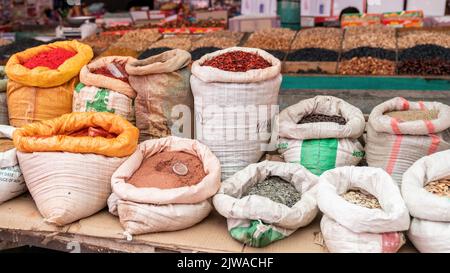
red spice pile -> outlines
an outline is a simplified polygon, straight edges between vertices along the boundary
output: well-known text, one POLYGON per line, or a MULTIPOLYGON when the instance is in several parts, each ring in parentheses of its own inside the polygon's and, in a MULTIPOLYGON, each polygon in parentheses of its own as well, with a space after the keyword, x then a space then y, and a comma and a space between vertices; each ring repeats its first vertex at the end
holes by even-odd
POLYGON ((117 137, 117 135, 109 132, 100 127, 88 127, 75 132, 68 134, 68 136, 77 137, 85 136, 96 137, 98 136, 103 137, 108 139, 117 137))
POLYGON ((76 52, 67 50, 62 48, 54 48, 50 50, 45 52, 43 52, 38 54, 25 61, 24 61, 22 65, 29 69, 32 69, 39 66, 46 67, 52 69, 56 69, 68 59, 76 55, 76 52))
POLYGON ((127 182, 137 187, 150 187, 164 189, 168 189, 194 185, 199 183, 206 175, 203 168, 203 165, 199 158, 193 155, 183 152, 162 152, 144 160, 139 168, 127 182), (179 163, 186 165, 188 171, 186 175, 179 175, 173 171, 173 165, 179 163))
POLYGON ((116 79, 118 79, 124 82, 128 83, 128 75, 125 69, 126 63, 124 62, 113 62, 112 64, 119 70, 124 77, 115 77, 108 68, 107 66, 99 67, 101 68, 94 69, 91 71, 92 73, 99 74, 116 79))
POLYGON ((232 51, 215 57, 204 62, 201 66, 211 66, 225 71, 240 72, 245 72, 249 70, 256 69, 263 69, 272 66, 269 62, 257 54, 240 51, 232 51))

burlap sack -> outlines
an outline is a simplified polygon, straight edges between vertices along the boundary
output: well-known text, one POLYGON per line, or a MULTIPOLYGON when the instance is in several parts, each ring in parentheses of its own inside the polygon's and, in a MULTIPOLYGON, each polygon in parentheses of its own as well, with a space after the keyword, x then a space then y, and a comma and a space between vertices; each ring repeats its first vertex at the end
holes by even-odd
POLYGON ((321 224, 321 228, 327 248, 333 252, 396 252, 405 241, 400 240, 399 235, 393 235, 409 228, 410 220, 408 211, 397 186, 390 176, 380 168, 346 166, 327 171, 320 176, 317 193, 317 200, 319 208, 330 220, 324 219, 321 224), (382 209, 370 209, 348 202, 340 196, 351 189, 362 190, 375 196, 381 205, 382 209), (389 236, 387 241, 383 236, 389 236), (374 233, 380 235, 375 237, 374 233), (369 243, 373 247, 368 247, 369 243), (390 245, 388 248, 384 244, 390 245), (384 233, 393 233, 387 235, 384 233))
POLYGON ((195 140, 185 139, 171 136, 169 137, 145 141, 139 144, 138 148, 116 171, 113 175, 111 181, 114 196, 109 197, 108 205, 111 213, 118 215, 125 232, 130 235, 184 229, 201 221, 208 215, 212 208, 207 199, 214 195, 220 187, 220 162, 206 146, 195 140), (206 175, 198 184, 192 186, 169 189, 147 188, 139 188, 126 182, 140 166, 143 160, 163 151, 180 151, 196 155, 203 162, 206 175))
POLYGON ((449 198, 436 195, 425 190, 424 187, 430 182, 450 177, 450 151, 446 150, 422 158, 417 161, 404 173, 401 186, 402 193, 411 215, 414 217, 408 236, 417 249, 421 252, 450 252, 450 205, 449 198))
POLYGON ((352 165, 357 165, 364 156, 364 149, 357 139, 363 134, 365 126, 365 121, 362 111, 341 99, 330 96, 317 96, 313 98, 304 100, 283 110, 279 115, 277 122, 279 122, 279 137, 278 150, 283 156, 286 162, 301 164, 316 175, 320 175, 325 171, 336 167, 352 165), (344 125, 332 122, 318 122, 314 123, 298 124, 301 119, 310 114, 322 114, 331 116, 335 115, 340 116, 346 119, 347 123, 344 125))
POLYGON ((5 68, 7 75, 9 79, 7 87, 7 96, 10 124, 15 127, 20 127, 26 124, 53 118, 72 112, 72 97, 73 91, 78 81, 78 75, 82 67, 90 61, 93 56, 92 48, 73 39, 72 41, 64 41, 38 46, 12 55, 5 68), (22 65, 22 61, 30 58, 38 54, 49 50, 58 47, 77 52, 76 55, 68 59, 56 69, 51 69, 44 67, 37 67, 33 69, 29 69, 22 65))
POLYGON ((437 102, 411 102, 399 97, 396 97, 375 107, 370 114, 367 128, 366 153, 367 162, 369 166, 382 168, 393 177, 395 181, 400 185, 403 173, 416 161, 424 156, 445 150, 450 149, 450 107, 444 104, 437 102), (419 120, 415 121, 402 122, 383 114, 387 112, 406 110, 420 110, 435 109, 439 111, 438 118, 434 120, 428 121, 419 120))
MULTIPOLYGON (((27 190, 23 176, 17 160, 16 152, 15 148, 1 152, 0 153, 0 204, 13 198, 27 191, 27 190)), ((0 125, 0 137, 5 138, 12 139, 12 136, 15 129, 14 127, 4 125, 0 125)))
POLYGON ((131 57, 112 56, 97 59, 82 68, 80 72, 80 82, 76 87, 73 96, 73 104, 72 108, 73 112, 110 112, 121 116, 133 123, 135 122, 134 104, 133 101, 136 95, 136 93, 130 85, 130 84, 121 80, 93 73, 91 71, 97 68, 104 67, 108 64, 113 62, 120 63, 127 63, 137 60, 131 57))
POLYGON ((174 49, 146 59, 128 63, 126 68, 131 86, 137 91, 137 97, 135 101, 136 115, 136 124, 140 131, 140 141, 173 135, 188 138, 193 138, 193 97, 191 92, 189 83, 190 71, 188 67, 191 57, 188 52, 180 49, 174 49))
POLYGON ((259 163, 253 164, 238 172, 223 182, 219 191, 213 198, 214 206, 219 213, 227 218, 227 224, 230 235, 235 239, 248 245, 254 247, 263 247, 288 236, 301 227, 308 225, 316 216, 318 211, 316 201, 312 189, 318 183, 318 178, 300 165, 288 163, 269 161, 264 161, 259 163), (302 195, 301 200, 292 207, 285 206, 284 204, 277 203, 265 197, 255 195, 251 195, 243 197, 248 188, 257 183, 264 180, 270 176, 278 176, 292 184, 302 195))
POLYGON ((207 54, 192 64, 191 88, 194 96, 195 118, 195 128, 196 138, 209 147, 214 152, 221 162, 222 168, 222 181, 252 163, 258 162, 266 151, 264 147, 269 142, 272 118, 278 109, 278 95, 282 78, 281 73, 281 62, 270 54, 260 49, 240 47, 234 47, 207 54), (205 61, 214 57, 232 51, 244 51, 258 54, 273 65, 264 69, 255 69, 244 72, 233 72, 225 71, 209 66, 201 66, 205 61))

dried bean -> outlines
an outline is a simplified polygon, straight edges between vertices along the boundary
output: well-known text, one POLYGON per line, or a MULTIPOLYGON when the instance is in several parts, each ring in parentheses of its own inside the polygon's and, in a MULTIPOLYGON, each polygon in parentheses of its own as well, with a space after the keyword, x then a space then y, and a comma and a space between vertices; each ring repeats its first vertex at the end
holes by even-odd
POLYGON ((211 66, 225 71, 240 72, 245 72, 249 70, 256 69, 263 69, 272 66, 269 62, 262 57, 257 54, 241 51, 231 51, 233 52, 228 52, 205 61, 201 66, 211 66))
POLYGON ((339 51, 341 46, 342 36, 342 30, 337 28, 325 28, 320 28, 303 29, 299 32, 293 42, 291 48, 293 50, 301 49, 306 48, 321 48, 335 51, 339 51))
POLYGON ((384 114, 391 117, 392 117, 396 119, 400 122, 404 122, 420 120, 432 120, 437 119, 439 112, 438 110, 434 109, 430 110, 414 110, 398 111, 394 111, 386 113, 384 114))
POLYGON ((400 32, 397 43, 399 49, 401 49, 413 47, 417 45, 432 44, 440 46, 447 48, 450 48, 450 32, 426 31, 408 31, 406 32, 400 32))
POLYGON ((200 59, 203 56, 210 53, 214 52, 218 50, 220 50, 220 48, 214 47, 199 47, 201 48, 197 48, 191 52, 191 56, 193 61, 200 59))
POLYGON ((297 202, 301 200, 301 194, 293 185, 279 177, 275 176, 271 176, 264 180, 257 183, 249 188, 245 194, 241 197, 252 195, 256 195, 265 197, 277 203, 280 203, 290 207, 294 206, 297 202))
POLYGON ((341 195, 345 200, 353 204, 357 205, 371 209, 381 209, 381 205, 379 203, 378 199, 374 196, 370 194, 355 190, 350 190, 342 195, 341 195))
POLYGON ((289 29, 279 28, 275 28, 273 29, 266 29, 254 32, 249 38, 244 45, 246 47, 260 48, 264 49, 273 50, 282 50, 286 51, 289 50, 291 42, 295 36, 296 32, 289 29))
POLYGON ((450 49, 446 48, 436 45, 428 44, 423 45, 418 45, 411 48, 406 49, 402 50, 399 54, 399 61, 410 60, 419 59, 424 60, 437 58, 445 60, 450 60, 450 49))
POLYGON ((151 48, 146 50, 138 56, 139 61, 140 60, 163 53, 167 51, 172 50, 172 48, 166 47, 161 47, 159 48, 151 48))
POLYGON ((304 49, 297 50, 293 52, 292 52, 287 56, 287 60, 290 61, 315 61, 334 62, 338 61, 338 56, 339 56, 338 52, 330 50, 318 48, 306 48, 304 49))
POLYGON ((396 49, 396 44, 395 29, 390 27, 382 26, 369 26, 367 27, 351 27, 346 29, 343 44, 343 49, 348 50, 353 49, 359 47, 377 47, 387 49, 396 49))
POLYGON ((337 123, 341 125, 345 125, 346 123, 346 119, 340 116, 334 115, 333 116, 321 114, 310 114, 305 116, 297 123, 300 124, 312 123, 321 122, 332 122, 337 123))
POLYGON ((375 58, 369 57, 355 57, 349 60, 341 61, 339 64, 339 73, 345 75, 395 75, 395 62, 387 60, 383 60, 375 58))
POLYGON ((440 179, 442 180, 435 181, 428 183, 424 188, 429 192, 438 195, 438 196, 450 198, 450 179, 440 179))
POLYGON ((351 59, 355 57, 370 57, 394 61, 396 60, 396 52, 393 50, 388 50, 380 48, 364 47, 357 47, 359 48, 352 49, 342 54, 342 59, 347 60, 351 59))

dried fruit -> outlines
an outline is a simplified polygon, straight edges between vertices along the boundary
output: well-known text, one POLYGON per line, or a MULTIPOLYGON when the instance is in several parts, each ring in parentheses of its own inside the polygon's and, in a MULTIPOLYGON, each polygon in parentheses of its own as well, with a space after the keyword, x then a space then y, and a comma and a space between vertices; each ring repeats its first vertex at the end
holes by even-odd
POLYGON ((249 70, 256 69, 262 69, 272 66, 269 62, 257 54, 241 51, 231 51, 212 58, 204 62, 201 66, 211 66, 222 70, 236 72, 245 72, 249 70))
POLYGON ((341 61, 339 64, 339 73, 346 75, 395 75, 395 62, 387 60, 383 60, 371 57, 355 57, 349 60, 341 61))

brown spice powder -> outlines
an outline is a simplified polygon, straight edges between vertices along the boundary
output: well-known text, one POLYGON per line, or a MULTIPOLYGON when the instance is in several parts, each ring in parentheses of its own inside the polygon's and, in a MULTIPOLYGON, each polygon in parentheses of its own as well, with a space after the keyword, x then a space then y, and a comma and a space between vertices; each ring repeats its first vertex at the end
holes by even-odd
POLYGON ((131 177, 127 182, 137 187, 150 187, 162 189, 168 189, 195 185, 199 183, 206 175, 203 168, 203 164, 197 156, 182 152, 162 152, 144 160, 139 168, 131 177), (186 175, 179 175, 174 172, 173 165, 177 163, 182 163, 187 167, 188 171, 186 175))

